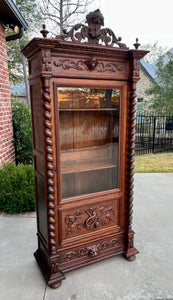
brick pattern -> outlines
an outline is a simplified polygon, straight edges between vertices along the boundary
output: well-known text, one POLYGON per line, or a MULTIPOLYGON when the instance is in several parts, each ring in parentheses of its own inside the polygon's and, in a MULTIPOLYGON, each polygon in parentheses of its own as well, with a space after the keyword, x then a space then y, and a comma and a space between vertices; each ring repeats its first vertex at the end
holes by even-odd
POLYGON ((7 53, 5 34, 5 31, 1 24, 0 26, 0 168, 2 168, 3 164, 1 163, 6 162, 15 162, 15 154, 13 140, 13 131, 12 120, 11 99, 10 93, 9 78, 8 62, 7 53))

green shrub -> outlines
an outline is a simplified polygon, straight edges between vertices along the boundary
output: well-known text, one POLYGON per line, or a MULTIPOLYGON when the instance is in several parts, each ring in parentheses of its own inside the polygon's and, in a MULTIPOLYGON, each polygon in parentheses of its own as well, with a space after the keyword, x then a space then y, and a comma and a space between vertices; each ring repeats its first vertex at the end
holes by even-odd
POLYGON ((3 169, 0 170, 0 210, 9 213, 19 213, 29 211, 33 211, 36 209, 35 200, 34 177, 34 170, 32 165, 26 165, 20 164, 16 165, 12 163, 7 163, 9 164, 4 165, 3 169))
POLYGON ((15 98, 15 101, 12 101, 13 124, 14 128, 14 139, 15 149, 16 163, 32 164, 33 162, 32 138, 31 113, 28 107, 23 103, 18 102, 15 98))

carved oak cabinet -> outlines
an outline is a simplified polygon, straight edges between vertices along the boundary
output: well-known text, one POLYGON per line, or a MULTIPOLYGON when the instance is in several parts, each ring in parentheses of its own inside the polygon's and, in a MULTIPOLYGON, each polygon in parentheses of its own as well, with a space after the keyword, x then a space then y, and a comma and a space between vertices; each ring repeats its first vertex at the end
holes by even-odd
POLYGON ((47 38, 47 32, 44 25, 42 32, 44 38, 34 38, 22 51, 29 61, 29 74, 32 116, 35 178, 35 182, 37 205, 38 249, 35 253, 36 259, 49 285, 55 288, 59 286, 64 278, 66 272, 121 254, 129 260, 133 260, 138 252, 133 246, 134 234, 132 226, 133 178, 134 159, 136 84, 139 79, 139 72, 140 60, 147 52, 138 49, 138 41, 134 44, 135 50, 129 50, 109 28, 101 28, 104 23, 103 15, 97 10, 86 15, 87 25, 77 24, 68 32, 64 31, 64 35, 51 39, 47 38))

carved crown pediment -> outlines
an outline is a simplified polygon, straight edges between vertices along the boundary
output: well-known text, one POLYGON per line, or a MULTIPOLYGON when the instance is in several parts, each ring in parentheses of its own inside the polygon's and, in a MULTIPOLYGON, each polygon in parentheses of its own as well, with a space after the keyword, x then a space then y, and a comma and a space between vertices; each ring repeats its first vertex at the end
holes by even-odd
POLYGON ((96 10, 86 15, 86 22, 88 26, 84 24, 80 23, 72 27, 69 31, 65 30, 63 31, 64 35, 58 35, 55 39, 62 40, 70 40, 70 38, 72 42, 76 42, 79 43, 84 40, 86 44, 87 43, 93 45, 98 45, 102 43, 103 44, 110 47, 116 44, 119 48, 128 49, 126 45, 122 43, 121 42, 121 37, 117 38, 112 30, 108 28, 101 28, 104 24, 104 18, 99 9, 96 10))

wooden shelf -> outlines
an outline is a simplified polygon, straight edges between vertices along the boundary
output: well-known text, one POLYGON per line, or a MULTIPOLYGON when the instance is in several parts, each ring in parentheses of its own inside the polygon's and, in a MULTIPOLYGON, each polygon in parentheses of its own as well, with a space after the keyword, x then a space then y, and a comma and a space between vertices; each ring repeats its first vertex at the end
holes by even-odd
POLYGON ((118 111, 118 108, 59 108, 59 111, 76 111, 74 112, 81 111, 118 111))
POLYGON ((64 162, 61 166, 61 174, 68 174, 80 172, 91 171, 106 169, 114 168, 117 166, 114 164, 111 163, 113 162, 100 162, 100 161, 98 162, 82 163, 78 164, 75 162, 66 162, 66 166, 64 162))

